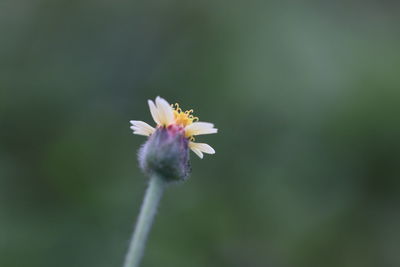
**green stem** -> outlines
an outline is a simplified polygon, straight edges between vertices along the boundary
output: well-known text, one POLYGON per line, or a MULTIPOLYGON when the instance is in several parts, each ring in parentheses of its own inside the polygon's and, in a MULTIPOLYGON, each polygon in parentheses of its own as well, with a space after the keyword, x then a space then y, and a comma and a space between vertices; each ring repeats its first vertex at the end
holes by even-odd
POLYGON ((149 183, 140 212, 138 219, 130 245, 125 260, 124 267, 138 267, 143 256, 146 242, 156 213, 157 212, 157 208, 163 193, 166 184, 163 178, 155 175, 150 178, 149 183))

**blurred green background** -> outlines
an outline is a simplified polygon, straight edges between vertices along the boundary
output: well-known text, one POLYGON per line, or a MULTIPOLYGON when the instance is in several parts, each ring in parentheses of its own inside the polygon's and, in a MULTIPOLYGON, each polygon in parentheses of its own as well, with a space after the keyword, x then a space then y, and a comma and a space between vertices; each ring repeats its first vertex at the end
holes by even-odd
POLYGON ((152 121, 146 101, 160 95, 172 103, 179 102, 183 108, 193 108, 202 121, 215 122, 220 134, 198 137, 198 141, 210 143, 218 153, 200 160, 192 153, 193 175, 185 184, 170 187, 163 198, 142 266, 184 267, 225 266, 285 267, 334 266, 350 267, 400 266, 400 122, 400 5, 394 1, 347 1, 343 2, 313 1, 152 1, 2 0, 0 7, 0 267, 121 266, 146 186, 146 179, 138 169, 136 153, 145 138, 131 134, 129 119, 152 121))

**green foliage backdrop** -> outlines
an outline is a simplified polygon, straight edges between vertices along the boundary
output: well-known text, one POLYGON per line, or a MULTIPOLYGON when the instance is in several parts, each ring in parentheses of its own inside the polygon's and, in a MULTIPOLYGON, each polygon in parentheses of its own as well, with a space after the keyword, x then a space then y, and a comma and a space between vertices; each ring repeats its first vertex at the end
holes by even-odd
POLYGON ((296 1, 96 1, 4 0, 0 5, 0 266, 8 267, 121 266, 146 185, 146 179, 138 170, 136 153, 144 138, 132 135, 128 125, 131 119, 151 121, 146 101, 159 95, 186 108, 193 108, 201 120, 214 122, 219 129, 219 135, 198 137, 214 147, 218 153, 201 160, 192 153, 193 175, 186 183, 169 188, 165 195, 150 238, 143 266, 183 267, 224 266, 284 267, 335 266, 351 267, 399 266, 400 220, 399 206, 400 181, 400 64, 399 5, 393 1, 302 2, 296 1))

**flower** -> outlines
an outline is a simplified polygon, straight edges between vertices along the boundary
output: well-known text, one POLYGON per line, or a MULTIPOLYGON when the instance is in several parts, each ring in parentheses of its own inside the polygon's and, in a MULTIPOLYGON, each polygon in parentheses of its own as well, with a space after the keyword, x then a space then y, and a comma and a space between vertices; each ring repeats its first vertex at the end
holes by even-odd
POLYGON ((210 145, 203 143, 198 143, 194 142, 194 136, 200 135, 217 133, 217 130, 212 123, 198 121, 198 117, 192 116, 193 110, 182 111, 178 104, 171 105, 164 99, 160 97, 156 97, 155 104, 152 100, 148 100, 148 103, 152 117, 157 124, 156 129, 145 122, 141 121, 131 120, 130 123, 132 124, 131 128, 134 134, 146 136, 151 136, 158 131, 166 131, 172 139, 172 137, 181 136, 188 140, 182 143, 188 147, 197 155, 201 158, 203 158, 203 153, 214 154, 215 150, 210 145))

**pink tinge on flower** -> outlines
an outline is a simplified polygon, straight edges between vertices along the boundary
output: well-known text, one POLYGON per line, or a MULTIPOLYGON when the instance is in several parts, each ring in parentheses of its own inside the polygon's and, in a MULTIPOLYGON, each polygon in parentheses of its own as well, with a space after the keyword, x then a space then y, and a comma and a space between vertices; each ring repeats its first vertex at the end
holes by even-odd
POLYGON ((188 146, 193 152, 201 158, 203 158, 203 153, 214 154, 215 150, 207 144, 194 142, 194 136, 217 133, 218 131, 212 123, 204 122, 199 122, 197 117, 192 116, 193 110, 184 111, 176 104, 172 106, 164 99, 158 96, 155 101, 148 100, 149 109, 153 119, 157 124, 155 128, 142 121, 131 121, 133 133, 139 135, 150 136, 159 128, 166 128, 170 134, 183 134, 188 140, 188 146))
POLYGON ((172 124, 166 127, 166 128, 170 134, 176 135, 181 134, 181 135, 185 135, 185 129, 181 126, 174 124, 172 124))

